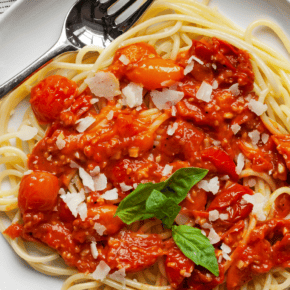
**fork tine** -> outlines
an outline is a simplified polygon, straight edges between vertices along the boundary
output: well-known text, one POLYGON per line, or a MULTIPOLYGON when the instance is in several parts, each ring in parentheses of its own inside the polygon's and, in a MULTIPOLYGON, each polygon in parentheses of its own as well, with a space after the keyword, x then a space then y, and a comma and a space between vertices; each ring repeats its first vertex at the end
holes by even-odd
POLYGON ((108 0, 107 2, 103 3, 100 4, 99 9, 101 12, 106 13, 109 7, 111 6, 119 0, 108 0))
MULTIPOLYGON (((108 17, 116 19, 114 18, 116 18, 120 15, 135 2, 137 1, 135 0, 130 0, 126 3, 116 11, 111 14, 108 14, 108 17)), ((122 0, 118 0, 120 1, 122 0)))
POLYGON ((140 18, 153 2, 155 0, 148 0, 124 21, 116 25, 115 26, 114 28, 119 30, 120 31, 124 32, 126 31, 136 23, 139 18, 140 18))

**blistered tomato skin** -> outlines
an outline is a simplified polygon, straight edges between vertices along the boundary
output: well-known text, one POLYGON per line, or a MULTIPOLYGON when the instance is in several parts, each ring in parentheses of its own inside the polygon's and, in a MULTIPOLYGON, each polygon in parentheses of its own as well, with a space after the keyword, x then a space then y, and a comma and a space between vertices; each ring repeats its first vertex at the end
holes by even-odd
POLYGON ((38 121, 43 124, 51 123, 57 120, 59 120, 61 111, 67 108, 71 105, 78 93, 78 88, 76 83, 62 76, 54 75, 48 77, 40 82, 32 88, 30 102, 34 113, 38 121))
POLYGON ((184 77, 183 68, 175 63, 174 61, 160 58, 148 58, 140 62, 139 62, 137 67, 133 68, 126 73, 126 77, 131 81, 136 83, 141 84, 148 90, 153 90, 165 87, 167 87, 172 84, 179 81, 184 77))
POLYGON ((47 172, 34 172, 30 174, 23 177, 20 184, 18 200, 18 205, 22 214, 28 211, 48 211, 52 210, 56 205, 57 201, 57 197, 59 190, 59 185, 57 177, 47 172))

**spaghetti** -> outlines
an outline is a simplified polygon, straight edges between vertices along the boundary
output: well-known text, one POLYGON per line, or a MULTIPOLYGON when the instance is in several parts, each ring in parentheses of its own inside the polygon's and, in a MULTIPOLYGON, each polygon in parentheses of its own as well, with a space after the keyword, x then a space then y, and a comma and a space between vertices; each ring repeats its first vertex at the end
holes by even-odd
POLYGON ((252 36, 253 29, 261 25, 270 27, 280 38, 289 53, 290 43, 278 26, 268 21, 255 21, 244 31, 206 4, 188 0, 156 0, 145 14, 139 24, 117 39, 105 50, 93 46, 60 56, 32 76, 2 101, 0 116, 0 162, 6 166, 0 174, 1 184, 8 176, 11 188, 0 192, 0 210, 7 215, 0 220, 0 229, 17 254, 38 271, 53 276, 71 276, 63 283, 63 289, 146 289, 150 290, 189 289, 285 289, 290 286, 288 243, 290 193, 287 181, 289 149, 290 83, 289 75, 290 65, 285 58, 252 36), (163 181, 178 169, 190 166, 209 168, 209 175, 191 190, 181 205, 183 209, 174 221, 178 224, 200 228, 215 247, 221 276, 216 277, 184 256, 171 239, 171 230, 165 228, 159 219, 153 218, 135 222, 127 226, 115 215, 118 204, 140 183, 163 181), (8 123, 13 110, 28 96, 32 105, 26 112, 20 128, 15 132, 8 131, 8 123), (26 240, 44 242, 49 248, 40 243, 34 244, 40 256, 31 255, 26 246, 26 240), (42 196, 34 195, 33 182, 42 188, 42 196), (107 272, 114 269, 109 277, 100 277, 100 272, 107 272), (51 87, 59 98, 56 103, 51 95, 51 87), (94 272, 99 265, 103 265, 103 271, 94 272), (124 254, 128 249, 134 254, 124 254), (7 229, 6 220, 12 225, 7 229), (9 141, 15 137, 15 145, 9 141), (50 248, 57 249, 60 256, 50 248), (56 176, 61 180, 60 188, 56 176), (64 265, 63 260, 71 267, 64 265))

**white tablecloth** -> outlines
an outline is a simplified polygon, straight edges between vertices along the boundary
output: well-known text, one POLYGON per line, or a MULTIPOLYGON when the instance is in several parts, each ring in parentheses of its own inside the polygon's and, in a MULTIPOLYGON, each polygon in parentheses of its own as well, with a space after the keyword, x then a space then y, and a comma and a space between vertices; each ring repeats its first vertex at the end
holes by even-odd
POLYGON ((7 9, 15 2, 18 0, 0 0, 0 14, 1 14, 7 9))

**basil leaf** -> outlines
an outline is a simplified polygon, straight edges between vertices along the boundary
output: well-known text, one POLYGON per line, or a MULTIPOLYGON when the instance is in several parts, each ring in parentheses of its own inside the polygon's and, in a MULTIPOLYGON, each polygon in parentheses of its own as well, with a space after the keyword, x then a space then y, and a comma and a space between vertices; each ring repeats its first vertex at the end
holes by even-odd
POLYGON ((155 215, 147 212, 146 207, 146 202, 150 195, 154 189, 164 194, 167 198, 171 198, 177 204, 181 202, 186 196, 191 187, 197 183, 204 178, 208 171, 209 170, 198 168, 191 167, 187 168, 182 168, 176 171, 170 178, 163 182, 152 184, 154 183, 139 184, 137 188, 132 192, 128 196, 122 200, 117 209, 115 216, 119 216, 124 223, 129 224, 139 220, 142 220, 154 217, 155 215))
POLYGON ((219 269, 214 247, 210 243, 209 239, 203 235, 199 229, 184 225, 178 226, 172 226, 172 235, 174 240, 176 244, 183 253, 186 256, 193 261, 196 265, 200 265, 207 269, 216 276, 219 276, 219 269))
POLYGON ((159 191, 158 191, 154 189, 150 195, 146 202, 146 208, 147 212, 152 213, 153 213, 156 218, 160 219, 167 228, 171 228, 174 222, 175 217, 177 216, 181 209, 181 206, 177 205, 175 201, 169 198, 168 198, 159 191))

